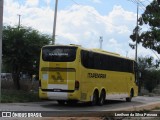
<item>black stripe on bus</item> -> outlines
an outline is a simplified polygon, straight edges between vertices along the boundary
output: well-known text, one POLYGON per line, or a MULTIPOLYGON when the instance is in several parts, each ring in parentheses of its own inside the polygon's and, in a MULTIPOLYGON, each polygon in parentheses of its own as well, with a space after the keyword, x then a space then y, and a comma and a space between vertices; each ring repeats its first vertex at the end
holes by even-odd
POLYGON ((70 92, 70 93, 75 91, 73 90, 65 90, 57 89, 59 90, 55 89, 42 89, 42 91, 47 92, 70 92))

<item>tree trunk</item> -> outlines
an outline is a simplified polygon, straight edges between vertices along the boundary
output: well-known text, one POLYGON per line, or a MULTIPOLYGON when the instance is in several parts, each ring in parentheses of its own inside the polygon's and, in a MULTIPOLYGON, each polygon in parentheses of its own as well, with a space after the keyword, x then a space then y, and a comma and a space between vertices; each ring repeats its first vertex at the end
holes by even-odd
POLYGON ((20 85, 19 81, 20 77, 19 79, 19 73, 13 73, 12 76, 13 74, 13 79, 14 85, 17 90, 20 90, 20 85))
POLYGON ((138 86, 138 93, 140 96, 141 93, 142 81, 143 80, 139 79, 138 86))
POLYGON ((19 78, 20 73, 18 67, 19 66, 14 66, 12 74, 13 78, 13 82, 14 82, 15 89, 20 90, 20 81, 19 83, 20 77, 19 78))

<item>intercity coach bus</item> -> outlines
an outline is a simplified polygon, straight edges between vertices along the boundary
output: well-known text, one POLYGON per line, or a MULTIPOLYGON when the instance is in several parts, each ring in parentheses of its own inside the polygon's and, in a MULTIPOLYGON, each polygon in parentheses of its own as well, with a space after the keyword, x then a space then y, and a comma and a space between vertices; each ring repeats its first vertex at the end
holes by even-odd
POLYGON ((110 99, 120 99, 124 98, 129 102, 131 101, 132 97, 137 96, 138 92, 138 88, 136 84, 136 62, 128 58, 122 57, 118 54, 105 51, 97 49, 86 49, 80 46, 76 45, 47 45, 42 48, 41 53, 40 59, 39 80, 40 85, 39 88, 39 97, 42 99, 47 99, 56 100, 60 104, 81 102, 89 102, 93 105, 100 104, 98 105, 103 105, 105 100, 110 99))

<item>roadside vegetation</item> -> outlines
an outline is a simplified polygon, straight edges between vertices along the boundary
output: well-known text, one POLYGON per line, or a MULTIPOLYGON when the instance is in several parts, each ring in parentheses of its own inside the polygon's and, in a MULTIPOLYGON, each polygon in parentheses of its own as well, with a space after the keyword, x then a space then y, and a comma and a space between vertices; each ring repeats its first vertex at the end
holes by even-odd
MULTIPOLYGON (((137 40, 137 43, 142 45, 145 49, 146 48, 150 49, 153 53, 154 57, 155 55, 157 60, 154 60, 153 57, 153 56, 140 57, 138 60, 138 69, 141 74, 138 85, 139 87, 139 92, 141 95, 141 89, 144 89, 151 93, 155 92, 155 88, 157 93, 158 89, 158 87, 160 83, 160 67, 159 69, 160 59, 159 57, 160 53, 160 12, 160 1, 158 0, 154 0, 147 6, 146 7, 144 13, 141 14, 138 20, 138 25, 133 29, 133 33, 130 36, 132 43, 129 44, 132 49, 135 49, 135 43, 137 40), (147 26, 147 31, 146 29, 147 26)), ((160 91, 159 89, 159 93, 160 95, 160 91)))
POLYGON ((2 59, 2 72, 7 73, 12 73, 12 76, 15 88, 18 90, 20 90, 20 78, 24 73, 31 77, 32 75, 36 75, 38 76, 39 63, 40 55, 41 48, 45 45, 48 45, 52 39, 51 36, 44 34, 43 34, 36 30, 29 27, 19 26, 21 27, 4 26, 3 29, 3 46, 2 50, 3 54, 2 59))
POLYGON ((139 92, 142 96, 144 94, 142 90, 142 89, 144 90, 145 88, 146 93, 151 93, 160 94, 160 76, 159 61, 153 59, 155 58, 151 57, 139 57, 138 59, 138 63, 139 79, 139 83, 138 81, 139 88, 139 92))
POLYGON ((4 103, 10 103, 25 102, 35 102, 40 101, 39 97, 38 96, 38 92, 29 91, 17 90, 10 90, 2 89, 1 102, 4 103))
POLYGON ((31 102, 40 101, 38 97, 38 79, 40 52, 42 46, 47 45, 49 44, 52 38, 49 35, 43 34, 36 30, 29 27, 21 26, 4 26, 3 29, 3 47, 2 66, 2 70, 3 76, 0 77, 2 78, 1 85, 2 92, 1 97, 1 102, 6 102, 4 103, 11 102, 31 102), (7 74, 9 74, 13 77, 7 77, 7 74))

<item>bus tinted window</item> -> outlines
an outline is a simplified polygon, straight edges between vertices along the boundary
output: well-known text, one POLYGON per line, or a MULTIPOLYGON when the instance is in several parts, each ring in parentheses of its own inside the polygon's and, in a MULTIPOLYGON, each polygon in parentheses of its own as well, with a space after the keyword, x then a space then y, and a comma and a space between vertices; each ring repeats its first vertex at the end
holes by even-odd
POLYGON ((54 46, 56 47, 48 46, 50 47, 46 46, 48 47, 43 47, 42 52, 42 58, 44 61, 57 62, 71 62, 75 60, 76 56, 76 52, 77 48, 75 47, 68 47, 64 46, 66 47, 54 46))
POLYGON ((93 52, 89 51, 82 50, 81 53, 81 57, 82 65, 87 68, 93 69, 106 70, 115 71, 124 72, 128 72, 133 73, 133 61, 131 60, 129 60, 117 57, 107 55, 93 52))

